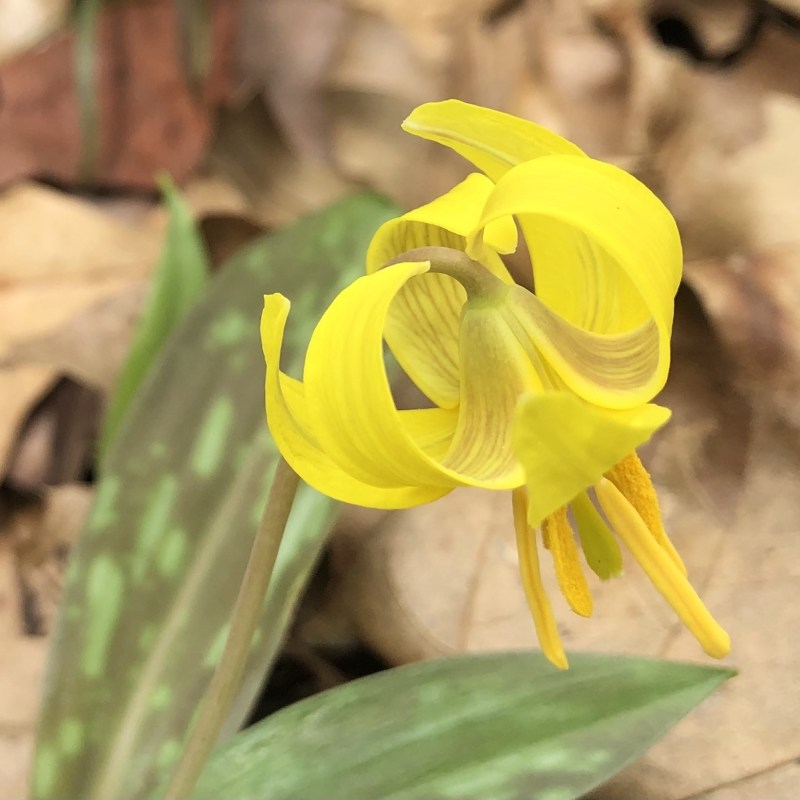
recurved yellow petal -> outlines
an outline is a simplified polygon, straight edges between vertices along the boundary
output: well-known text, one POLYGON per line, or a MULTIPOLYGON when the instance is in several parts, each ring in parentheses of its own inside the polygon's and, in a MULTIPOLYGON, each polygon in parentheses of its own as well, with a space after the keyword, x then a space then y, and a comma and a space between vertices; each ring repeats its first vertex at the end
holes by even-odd
POLYGON ((656 391, 655 384, 659 377, 659 338, 655 323, 651 320, 636 328, 622 333, 600 334, 582 329, 557 315, 536 296, 519 286, 508 288, 505 307, 507 313, 517 321, 520 338, 533 350, 537 350, 551 369, 566 386, 580 396, 597 405, 612 408, 628 408, 649 400, 656 391))
MULTIPOLYGON (((410 211, 381 225, 370 243, 367 255, 367 273, 374 272, 399 255, 413 249, 433 245, 438 245, 463 250, 466 238, 478 225, 484 206, 494 187, 494 183, 482 174, 472 173, 463 181, 447 192, 431 202, 410 211)), ((485 243, 496 252, 506 253, 514 251, 517 244, 517 228, 511 216, 497 220, 487 227, 485 234, 485 243)), ((487 263, 486 267, 507 283, 513 282, 502 262, 498 260, 493 263, 487 263)))
POLYGON ((654 370, 648 382, 638 387, 643 398, 651 397, 664 385, 669 365, 669 350, 674 298, 682 271, 682 252, 675 221, 657 197, 634 177, 613 166, 584 157, 554 154, 521 164, 503 175, 487 202, 478 228, 468 241, 468 250, 473 256, 482 249, 482 227, 499 218, 517 214, 532 256, 537 295, 551 310, 579 328, 602 334, 629 334, 643 353, 655 347, 657 354, 654 370))
POLYGON ((544 518, 568 503, 582 491, 595 484, 610 468, 647 439, 668 420, 671 411, 652 403, 629 410, 615 411, 598 408, 585 403, 573 394, 563 392, 522 395, 517 408, 512 434, 512 447, 525 472, 525 481, 528 488, 528 522, 533 527, 538 526, 544 518))
MULTIPOLYGON (((454 408, 459 400, 458 335, 461 311, 466 295, 461 285, 446 275, 428 273, 411 279, 400 289, 390 307, 385 330, 386 340, 400 364, 418 387, 439 407, 454 408)), ((439 246, 464 251, 467 234, 476 226, 493 185, 486 176, 475 173, 449 192, 430 203, 383 224, 372 239, 367 255, 367 273, 375 272, 402 254, 422 247, 439 246)), ((512 218, 506 217, 492 223, 486 230, 487 250, 486 267, 506 284, 514 282, 496 251, 507 252, 516 248, 517 228, 512 218)))
POLYGON ((460 364, 461 368, 461 399, 458 422, 451 447, 444 461, 445 465, 462 475, 464 479, 489 488, 506 489, 521 486, 525 480, 524 473, 511 448, 511 434, 518 397, 523 393, 542 390, 542 381, 519 340, 505 322, 502 314, 495 306, 469 303, 465 309, 461 324, 460 364))
MULTIPOLYGON (((418 485, 386 487, 373 486, 358 480, 344 472, 319 446, 314 436, 302 383, 280 372, 279 366, 283 335, 290 305, 286 298, 278 294, 266 295, 261 322, 261 337, 267 367, 265 388, 267 417, 271 433, 282 455, 303 480, 319 491, 340 501, 380 508, 401 508, 417 505, 436 499, 446 493, 447 489, 418 485)), ((426 421, 421 420, 417 424, 420 428, 426 421)))
POLYGON ((526 161, 553 154, 585 155, 576 145, 548 130, 529 121, 501 112, 455 100, 425 103, 416 108, 403 123, 403 129, 410 133, 444 145, 454 150, 496 181, 512 167, 526 161))
MULTIPOLYGON (((323 315, 312 336, 306 356, 304 379, 308 408, 315 434, 321 448, 349 474, 364 482, 374 485, 424 485, 450 489, 456 484, 430 456, 426 454, 404 426, 402 413, 396 409, 385 370, 383 350, 383 331, 389 307, 397 293, 408 280, 427 271, 428 263, 404 263, 391 266, 357 280, 338 295, 323 315)), ((432 408, 432 413, 442 426, 444 435, 454 427, 454 413, 432 408)))

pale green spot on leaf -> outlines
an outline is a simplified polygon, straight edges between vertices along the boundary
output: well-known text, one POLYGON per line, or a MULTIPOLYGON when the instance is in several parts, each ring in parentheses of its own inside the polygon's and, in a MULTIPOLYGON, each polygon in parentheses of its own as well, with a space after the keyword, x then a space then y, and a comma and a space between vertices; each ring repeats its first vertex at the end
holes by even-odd
POLYGON ((85 736, 84 725, 80 720, 73 718, 66 718, 61 724, 59 731, 59 745, 61 753, 65 756, 70 757, 79 753, 83 747, 85 736))
POLYGON ((554 787, 543 790, 537 797, 537 800, 574 800, 575 795, 573 791, 568 788, 554 787))
POLYGON ((110 642, 122 604, 124 584, 122 572, 111 556, 100 554, 90 566, 88 572, 86 590, 87 611, 90 622, 87 626, 81 664, 83 674, 90 678, 96 678, 102 675, 110 642))
POLYGON ((229 624, 225 624, 216 634, 203 662, 206 667, 213 669, 217 664, 222 654, 227 638, 230 626, 229 624))
POLYGON ((67 565, 64 577, 64 586, 67 587, 75 585, 80 585, 82 581, 81 566, 77 559, 70 559, 67 565))
POLYGON ((151 623, 145 625, 141 630, 139 634, 139 646, 142 651, 146 652, 150 650, 154 643, 158 634, 159 629, 157 625, 151 623))
POLYGON ((210 326, 208 343, 212 349, 234 345, 246 340, 248 336, 252 334, 254 321, 239 311, 232 309, 210 326))
POLYGON ((153 442, 150 446, 148 450, 150 456, 155 459, 161 459, 166 457, 169 451, 165 444, 162 442, 153 442))
POLYGON ((162 685, 155 690, 150 699, 150 708, 154 711, 158 711, 167 708, 172 698, 172 689, 167 685, 162 685))
POLYGON ((249 365, 249 359, 244 352, 236 352, 229 358, 229 368, 236 372, 240 372, 249 365))
POLYGON ((191 456, 191 467, 195 474, 202 478, 209 478, 214 475, 221 463, 225 454, 229 435, 234 419, 234 405, 230 397, 224 396, 217 399, 206 414, 191 456))
POLYGON ((175 739, 165 741, 158 753, 157 760, 157 766, 162 770, 171 766, 175 763, 181 752, 181 743, 175 739))
POLYGON ((188 548, 187 534, 180 528, 170 530, 159 547, 156 564, 159 574, 165 578, 175 577, 185 565, 188 548))
POLYGON ((37 751, 37 756, 33 778, 34 791, 36 796, 40 796, 51 795, 57 786, 58 776, 58 755, 50 745, 39 743, 37 751))
POLYGON ((118 518, 116 506, 121 484, 119 477, 110 475, 104 475, 99 487, 92 510, 91 516, 88 523, 87 530, 92 533, 98 533, 108 528, 116 523, 118 518))
POLYGON ((160 480, 155 488, 150 494, 147 501, 146 509, 139 525, 136 547, 132 557, 131 573, 134 582, 139 583, 145 576, 154 559, 168 524, 178 491, 178 481, 174 475, 165 475, 160 480))

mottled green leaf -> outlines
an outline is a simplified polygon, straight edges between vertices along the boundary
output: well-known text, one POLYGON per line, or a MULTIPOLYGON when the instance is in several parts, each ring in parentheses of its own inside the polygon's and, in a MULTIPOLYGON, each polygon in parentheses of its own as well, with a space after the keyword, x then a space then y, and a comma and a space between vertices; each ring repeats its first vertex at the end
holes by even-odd
MULTIPOLYGON (((138 392, 109 450, 95 505, 69 567, 59 627, 50 662, 34 774, 35 797, 122 800, 147 792, 176 758, 193 713, 221 651, 229 615, 267 493, 277 454, 266 432, 263 403, 263 362, 257 330, 265 292, 282 291, 293 300, 285 368, 297 371, 313 326, 334 293, 363 270, 364 251, 374 229, 394 212, 379 201, 363 195, 343 201, 322 214, 252 244, 216 275, 205 295, 177 329, 138 392)), ((240 724, 275 653, 329 527, 336 504, 305 487, 300 492, 287 529, 264 614, 270 621, 256 636, 248 674, 228 730, 240 724)))
POLYGON ((106 452, 132 400, 170 334, 197 301, 207 286, 210 278, 210 266, 203 242, 193 218, 171 180, 165 175, 159 180, 169 215, 169 219, 165 241, 148 302, 137 328, 132 344, 107 411, 100 443, 101 454, 106 452))
POLYGON ((514 653, 462 657, 402 667, 344 685, 290 706, 242 733, 215 752, 192 796, 200 800, 226 798, 269 800, 329 800, 421 798, 570 800, 586 793, 639 756, 684 715, 734 673, 727 669, 612 656, 570 654, 570 671, 557 671, 538 654, 514 653))

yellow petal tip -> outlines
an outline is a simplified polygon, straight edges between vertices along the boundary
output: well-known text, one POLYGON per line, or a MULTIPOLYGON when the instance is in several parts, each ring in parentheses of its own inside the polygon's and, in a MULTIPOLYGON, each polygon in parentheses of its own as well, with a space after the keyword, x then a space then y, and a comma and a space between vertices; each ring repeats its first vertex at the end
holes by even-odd
POLYGON ((569 665, 568 660, 563 650, 556 652, 543 651, 545 656, 551 664, 561 670, 569 670, 569 665))
POLYGON ((717 659, 721 659, 729 655, 732 645, 729 634, 717 624, 714 629, 706 631, 706 636, 702 642, 702 646, 705 653, 710 656, 717 659))

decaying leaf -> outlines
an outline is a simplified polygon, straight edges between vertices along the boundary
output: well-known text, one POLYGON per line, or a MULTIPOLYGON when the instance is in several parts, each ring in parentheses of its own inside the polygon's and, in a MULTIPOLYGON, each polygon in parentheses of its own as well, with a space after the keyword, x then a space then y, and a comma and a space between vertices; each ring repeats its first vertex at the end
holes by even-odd
MULTIPOLYGON (((767 798, 792 798, 796 796, 797 788, 800 783, 800 764, 795 757, 788 761, 762 773, 731 782, 709 792, 705 792, 699 800, 763 800, 767 798)), ((610 793, 606 800, 617 800, 610 793)), ((619 796, 619 800, 623 800, 623 796, 619 796)))
POLYGON ((0 4, 0 63, 13 57, 42 40, 66 23, 69 11, 69 0, 3 0, 0 4))
POLYGON ((322 162, 330 156, 329 138, 330 120, 323 96, 327 75, 342 33, 342 23, 347 19, 343 5, 325 0, 269 0, 269 2, 246 2, 243 11, 243 24, 241 29, 240 58, 242 69, 252 83, 261 86, 279 122, 298 155, 322 162))
POLYGON ((8 485, 16 490, 35 492, 45 485, 55 485, 83 479, 93 464, 94 444, 102 403, 97 392, 68 378, 64 378, 55 382, 51 389, 36 406, 20 428, 15 446, 9 456, 5 480, 8 485))
POLYGON ((43 637, 32 637, 25 635, 21 599, 18 588, 15 560, 11 545, 6 538, 0 536, 0 667, 0 770, 0 796, 14 798, 27 796, 27 787, 39 704, 41 679, 44 671, 47 643, 43 637))
POLYGON ((7 511, 3 532, 11 544, 15 558, 16 580, 22 604, 22 613, 19 620, 21 630, 30 635, 41 635, 51 631, 60 599, 64 570, 69 552, 76 541, 87 517, 94 494, 92 487, 77 483, 66 483, 61 485, 47 488, 37 496, 20 501, 18 508, 7 511))
POLYGON ((146 0, 145 2, 104 3, 98 19, 94 65, 97 118, 97 152, 92 154, 93 173, 88 177, 81 172, 87 142, 81 124, 76 85, 75 34, 71 31, 59 32, 42 45, 0 66, 0 94, 4 102, 0 111, 0 186, 24 176, 40 176, 69 183, 90 177, 96 184, 153 189, 156 171, 166 169, 180 182, 195 169, 210 139, 214 110, 231 91, 233 60, 232 49, 238 16, 237 0, 217 0, 212 4, 211 25, 212 56, 211 70, 199 97, 192 92, 181 62, 176 7, 170 0, 146 0))
POLYGON ((143 226, 135 227, 115 219, 90 204, 47 187, 22 183, 0 195, 0 216, 4 223, 0 246, 0 447, 0 473, 4 474, 22 422, 45 392, 53 386, 60 374, 68 374, 94 385, 104 385, 117 370, 129 338, 131 316, 138 313, 137 298, 155 262, 160 244, 160 233, 143 226))
POLYGON ((43 365, 46 373, 63 374, 105 393, 112 389, 128 349, 136 323, 143 309, 149 288, 149 279, 141 278, 130 282, 127 286, 94 301, 53 329, 38 335, 13 340, 0 359, 0 368, 18 373, 21 365, 43 365))
POLYGON ((687 279, 696 290, 730 352, 736 374, 742 386, 765 412, 770 411, 800 430, 800 411, 797 400, 800 395, 800 242, 748 256, 742 255, 721 259, 693 262, 687 265, 687 279))
POLYGON ((260 104, 253 102, 239 111, 226 113, 221 116, 217 138, 209 154, 210 168, 223 180, 237 186, 246 200, 249 215, 257 222, 269 228, 284 225, 303 215, 319 209, 353 190, 354 185, 338 174, 331 165, 317 158, 302 158, 280 137, 274 123, 260 104))

